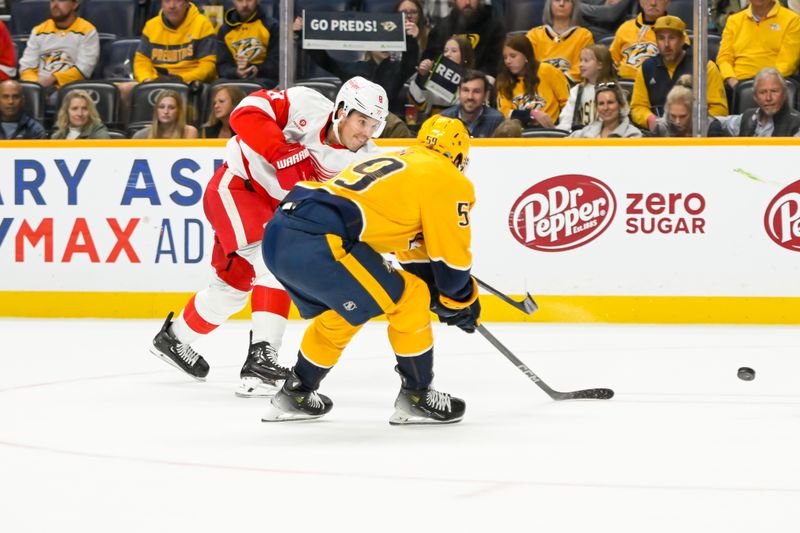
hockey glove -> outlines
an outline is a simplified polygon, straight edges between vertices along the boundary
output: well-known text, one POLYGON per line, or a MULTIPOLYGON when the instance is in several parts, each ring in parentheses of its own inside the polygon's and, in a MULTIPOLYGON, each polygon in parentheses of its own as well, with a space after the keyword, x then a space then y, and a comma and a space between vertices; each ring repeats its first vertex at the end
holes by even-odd
POLYGON ((479 322, 481 310, 480 302, 477 298, 473 303, 466 307, 461 309, 452 309, 447 307, 438 300, 434 300, 431 306, 431 310, 436 313, 440 321, 451 326, 456 326, 468 333, 474 333, 479 322))
POLYGON ((314 168, 310 154, 307 148, 301 144, 297 143, 292 143, 281 146, 277 151, 273 161, 271 161, 276 170, 276 176, 281 187, 285 190, 289 190, 299 181, 308 181, 314 179, 314 168))

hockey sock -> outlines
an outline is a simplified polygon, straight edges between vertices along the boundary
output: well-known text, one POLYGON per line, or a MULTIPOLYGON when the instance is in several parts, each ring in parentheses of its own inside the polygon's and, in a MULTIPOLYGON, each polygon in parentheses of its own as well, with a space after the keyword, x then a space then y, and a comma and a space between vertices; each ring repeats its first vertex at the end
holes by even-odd
POLYGON ((321 382, 331 369, 329 368, 324 368, 316 365, 311 362, 304 356, 302 352, 298 352, 298 359, 294 369, 295 374, 297 375, 301 382, 300 390, 307 392, 311 392, 317 390, 321 382))
POLYGON ((431 349, 420 355, 409 357, 396 356, 398 363, 398 371, 402 378, 404 388, 415 390, 424 390, 428 388, 433 380, 433 350, 431 349))
POLYGON ((257 285, 253 287, 251 304, 252 310, 252 319, 253 343, 266 341, 277 350, 280 348, 287 322, 291 300, 287 292, 279 289, 257 285))

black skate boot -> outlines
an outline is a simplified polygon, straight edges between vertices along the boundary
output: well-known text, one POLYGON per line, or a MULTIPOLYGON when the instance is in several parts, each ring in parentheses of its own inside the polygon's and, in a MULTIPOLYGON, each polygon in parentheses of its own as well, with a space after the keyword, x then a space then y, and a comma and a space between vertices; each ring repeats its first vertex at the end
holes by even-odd
POLYGON ((285 382, 283 386, 271 400, 270 408, 262 417, 262 422, 272 422, 296 420, 306 420, 319 418, 329 412, 333 405, 330 398, 315 391, 309 392, 299 390, 301 383, 299 378, 292 372, 285 382))
POLYGON ((204 381, 209 371, 209 366, 203 357, 193 350, 189 344, 181 343, 170 330, 174 313, 170 311, 159 333, 154 337, 150 352, 161 359, 178 368, 199 381, 204 381))
POLYGON ((247 358, 240 372, 241 383, 239 388, 236 392, 237 396, 244 397, 260 397, 273 396, 280 386, 279 382, 288 378, 291 374, 291 369, 279 365, 277 351, 268 342, 264 341, 252 344, 252 330, 250 336, 250 345, 247 358))
POLYGON ((427 424, 442 424, 459 422, 463 417, 465 410, 465 403, 462 399, 456 398, 428 387, 428 389, 416 390, 401 388, 395 403, 395 411, 388 422, 392 425, 427 424))

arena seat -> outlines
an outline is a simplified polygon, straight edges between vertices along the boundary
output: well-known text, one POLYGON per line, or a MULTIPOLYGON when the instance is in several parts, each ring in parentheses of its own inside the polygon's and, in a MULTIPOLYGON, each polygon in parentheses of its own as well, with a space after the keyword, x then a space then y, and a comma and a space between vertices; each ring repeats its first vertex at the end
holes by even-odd
POLYGON ((569 132, 560 129, 552 128, 532 128, 530 129, 523 130, 522 135, 523 138, 562 138, 568 136, 569 132))
MULTIPOLYGON (((757 107, 753 96, 754 90, 754 79, 741 80, 736 86, 734 91, 732 105, 730 110, 730 114, 740 114, 750 108, 757 107)), ((794 79, 788 78, 786 82, 788 92, 786 99, 792 109, 796 109, 797 105, 798 89, 798 84, 794 79)))
POLYGON ((102 65, 100 77, 104 79, 122 81, 129 81, 134 79, 133 74, 133 62, 135 53, 139 46, 140 39, 136 38, 130 39, 123 39, 116 41, 110 43, 105 49, 101 48, 102 55, 101 58, 102 65))
POLYGON ((528 30, 534 27, 542 25, 542 18, 545 2, 545 0, 517 0, 508 3, 505 7, 505 23, 507 31, 528 30))
POLYGON ((339 91, 339 87, 333 83, 317 79, 311 79, 307 80, 298 80, 295 82, 295 86, 309 87, 321 93, 333 102, 334 102, 339 91))
POLYGON ((361 5, 361 11, 371 13, 390 13, 395 11, 395 7, 398 2, 395 0, 362 0, 361 5))
POLYGON ((96 107, 101 120, 108 127, 112 128, 118 125, 119 108, 120 96, 118 88, 112 83, 105 81, 91 80, 89 81, 78 81, 70 83, 60 88, 57 95, 57 104, 56 108, 60 109, 62 101, 71 90, 79 89, 88 92, 92 99, 96 107))
POLYGON ((35 119, 44 125, 45 115, 44 89, 38 83, 23 81, 19 82, 22 88, 24 99, 24 110, 26 114, 35 119))
POLYGON ((130 101, 130 108, 128 116, 128 128, 132 129, 143 125, 149 124, 152 120, 156 100, 161 91, 171 89, 183 96, 187 113, 187 123, 193 123, 191 110, 195 105, 188 85, 180 82, 160 82, 159 81, 137 84, 131 92, 130 101))
POLYGON ((84 0, 82 7, 82 12, 81 16, 93 24, 100 33, 114 34, 120 37, 131 37, 141 34, 141 25, 138 20, 139 6, 139 0, 84 0))

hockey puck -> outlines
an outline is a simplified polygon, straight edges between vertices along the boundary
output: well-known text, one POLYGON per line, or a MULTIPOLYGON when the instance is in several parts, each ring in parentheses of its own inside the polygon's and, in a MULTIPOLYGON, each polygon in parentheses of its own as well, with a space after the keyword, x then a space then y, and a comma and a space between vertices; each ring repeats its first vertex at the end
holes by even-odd
POLYGON ((755 372, 752 368, 746 367, 742 367, 738 369, 737 375, 740 379, 746 381, 750 381, 754 380, 755 376, 755 372))

